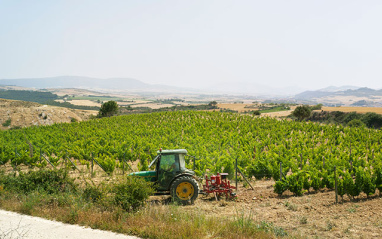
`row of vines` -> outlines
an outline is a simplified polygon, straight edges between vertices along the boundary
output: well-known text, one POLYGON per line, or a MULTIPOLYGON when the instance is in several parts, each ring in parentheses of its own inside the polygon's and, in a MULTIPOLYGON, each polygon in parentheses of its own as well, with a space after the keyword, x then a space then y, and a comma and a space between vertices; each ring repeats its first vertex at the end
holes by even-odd
POLYGON ((187 149, 190 155, 196 156, 196 173, 201 175, 208 171, 214 173, 224 171, 233 175, 235 159, 238 159, 238 165, 249 177, 264 178, 272 178, 276 181, 275 192, 281 194, 288 189, 296 195, 302 195, 304 191, 334 188, 335 174, 338 181, 338 189, 341 196, 346 194, 353 198, 363 192, 370 196, 378 189, 380 193, 382 189, 382 152, 380 146, 382 135, 380 130, 357 128, 282 120, 219 112, 165 112, 157 113, 123 116, 91 120, 85 122, 35 127, 0 132, 0 164, 10 163, 14 166, 26 163, 30 166, 43 166, 38 152, 44 152, 54 164, 67 157, 79 160, 83 164, 88 164, 93 157, 111 172, 117 167, 121 167, 120 160, 133 161, 139 160, 140 170, 146 170, 148 163, 156 154, 158 148, 171 149, 182 148, 187 149), (282 175, 280 179, 280 162, 282 175))

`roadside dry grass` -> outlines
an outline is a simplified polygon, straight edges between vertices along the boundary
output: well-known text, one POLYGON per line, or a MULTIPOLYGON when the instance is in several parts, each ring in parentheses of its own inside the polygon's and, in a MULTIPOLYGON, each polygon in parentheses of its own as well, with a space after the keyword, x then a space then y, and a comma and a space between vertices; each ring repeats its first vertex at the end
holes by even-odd
POLYGON ((92 178, 85 176, 80 178, 87 181, 87 186, 80 183, 77 177, 74 189, 67 186, 60 186, 57 192, 46 191, 42 185, 36 188, 31 184, 25 188, 25 184, 18 180, 17 172, 8 171, 11 177, 4 175, 3 181, 4 185, 0 185, 0 208, 5 210, 18 212, 24 214, 41 217, 66 223, 82 225, 97 229, 112 231, 125 234, 138 236, 144 238, 265 238, 274 238, 287 235, 283 228, 275 226, 271 223, 256 220, 252 214, 243 209, 238 210, 235 214, 227 215, 217 214, 213 215, 205 213, 205 208, 196 205, 180 206, 173 203, 166 197, 153 197, 145 205, 137 210, 124 210, 120 205, 115 203, 114 191, 115 187, 124 177, 118 177, 94 184, 88 181, 92 178), (88 187, 100 189, 86 194, 88 187), (96 192, 103 192, 98 197, 96 192), (70 190, 59 191, 64 188, 70 190))
MULTIPOLYGON (((9 210, 16 211, 62 221, 108 230, 150 238, 176 238, 189 236, 184 230, 197 230, 194 238, 270 238, 287 234, 286 238, 382 238, 382 210, 381 206, 382 198, 377 195, 370 197, 363 195, 357 200, 353 201, 346 196, 339 204, 335 204, 334 190, 324 190, 316 193, 312 191, 300 197, 296 197, 290 192, 285 192, 281 199, 273 190, 274 180, 251 181, 255 191, 244 187, 240 182, 237 201, 216 201, 212 195, 208 197, 200 195, 193 205, 182 207, 167 203, 167 196, 161 196, 151 197, 148 206, 136 213, 127 213, 115 207, 104 207, 78 199, 78 195, 67 195, 56 196, 44 199, 43 195, 29 195, 29 202, 26 202, 24 196, 15 196, 7 202, 0 200, 0 207, 9 204, 13 205, 9 210), (166 235, 166 230, 172 235, 166 235)), ((77 165, 86 175, 82 176, 76 171, 70 171, 70 175, 81 187, 85 187, 83 177, 88 181, 92 180, 97 186, 103 183, 112 184, 116 182, 123 176, 120 170, 110 176, 103 172, 99 167, 95 167, 94 177, 90 177, 90 170, 84 165, 77 165)), ((7 164, 6 171, 11 172, 12 168, 7 164)), ((137 170, 137 161, 131 167, 137 170)), ((26 166, 21 169, 25 171, 31 170, 26 166)), ((0 192, 0 199, 4 199, 0 192)))
POLYGON ((68 196, 67 202, 63 204, 62 199, 50 198, 40 195, 32 195, 28 196, 18 195, 2 195, 0 203, 2 209, 64 222, 86 226, 96 229, 107 230, 126 234, 139 236, 145 238, 233 238, 276 238, 276 235, 282 236, 286 234, 282 229, 263 222, 255 223, 250 215, 242 213, 233 218, 217 217, 208 217, 201 211, 188 212, 183 206, 158 204, 156 205, 148 205, 137 212, 133 213, 128 213, 117 207, 113 208, 100 208, 91 203, 82 202, 72 196, 68 196))

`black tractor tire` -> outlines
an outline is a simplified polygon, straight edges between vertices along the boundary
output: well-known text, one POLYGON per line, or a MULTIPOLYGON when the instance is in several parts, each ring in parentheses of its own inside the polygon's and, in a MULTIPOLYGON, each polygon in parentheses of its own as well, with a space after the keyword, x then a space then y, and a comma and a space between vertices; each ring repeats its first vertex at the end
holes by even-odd
POLYGON ((177 202, 183 205, 192 204, 193 204, 196 199, 197 199, 199 190, 199 186, 196 180, 193 178, 189 176, 182 176, 177 178, 171 183, 170 190, 171 197, 174 202, 177 202))

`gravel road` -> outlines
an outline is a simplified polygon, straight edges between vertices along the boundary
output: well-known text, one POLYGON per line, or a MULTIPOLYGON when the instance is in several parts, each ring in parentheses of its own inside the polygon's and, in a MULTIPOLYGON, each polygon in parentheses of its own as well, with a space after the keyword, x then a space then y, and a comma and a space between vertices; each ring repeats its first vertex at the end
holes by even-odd
POLYGON ((128 236, 111 232, 91 229, 76 225, 65 224, 60 222, 52 221, 36 217, 18 214, 17 213, 0 210, 0 239, 19 239, 23 238, 32 239, 62 239, 66 238, 75 239, 94 239, 98 238, 113 239, 138 239, 138 237, 132 236, 128 236))

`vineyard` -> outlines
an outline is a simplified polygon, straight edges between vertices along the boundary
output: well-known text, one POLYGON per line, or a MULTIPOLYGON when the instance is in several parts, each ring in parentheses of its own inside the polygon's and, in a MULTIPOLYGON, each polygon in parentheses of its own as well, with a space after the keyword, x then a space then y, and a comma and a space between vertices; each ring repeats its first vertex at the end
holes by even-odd
MULTIPOLYGON (((334 189, 336 183, 339 196, 347 195, 352 199, 363 193, 371 195, 382 191, 382 153, 380 146, 382 135, 380 130, 357 128, 282 120, 229 113, 213 112, 164 112, 158 113, 123 116, 91 120, 86 122, 57 124, 50 126, 33 127, 0 132, 0 165, 10 164, 16 169, 23 164, 33 167, 46 167, 47 161, 42 159, 43 154, 53 165, 57 165, 68 159, 88 166, 94 158, 108 174, 112 174, 116 168, 124 167, 123 161, 139 161, 139 170, 147 170, 148 163, 156 154, 158 148, 169 149, 183 148, 197 158, 195 170, 200 177, 206 173, 227 172, 234 176, 235 162, 237 158, 239 168, 249 177, 262 178, 273 178, 276 182, 273 189, 281 196, 287 189, 296 195, 301 195, 310 190, 334 189)), ((188 158, 188 167, 192 168, 192 158, 188 158)))

